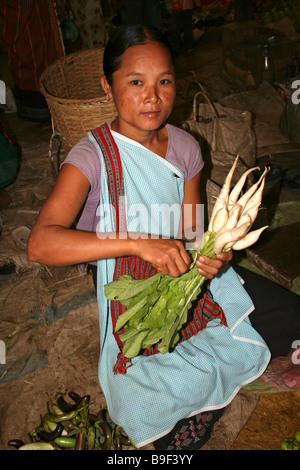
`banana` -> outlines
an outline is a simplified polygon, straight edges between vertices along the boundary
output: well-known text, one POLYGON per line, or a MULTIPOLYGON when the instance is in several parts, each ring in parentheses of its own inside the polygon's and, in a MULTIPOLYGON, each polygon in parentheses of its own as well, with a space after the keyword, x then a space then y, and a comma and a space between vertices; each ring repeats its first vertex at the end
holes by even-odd
POLYGON ((54 446, 49 442, 33 442, 31 443, 25 444, 17 449, 20 450, 55 450, 54 446))

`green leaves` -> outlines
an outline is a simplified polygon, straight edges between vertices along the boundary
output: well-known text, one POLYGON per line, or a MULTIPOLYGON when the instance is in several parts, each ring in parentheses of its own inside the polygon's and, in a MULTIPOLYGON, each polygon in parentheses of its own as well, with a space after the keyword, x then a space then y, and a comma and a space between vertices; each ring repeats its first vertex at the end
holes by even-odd
POLYGON ((105 285, 105 294, 109 300, 119 300, 127 309, 117 320, 115 330, 120 332, 119 336, 123 346, 122 352, 126 357, 131 358, 137 356, 143 350, 157 345, 160 352, 164 354, 174 348, 180 338, 178 332, 187 321, 187 316, 193 300, 197 298, 201 291, 201 286, 206 279, 199 274, 196 265, 178 278, 157 274, 144 280, 136 280, 128 275, 123 275, 118 280, 105 285))
POLYGON ((190 268, 187 272, 176 278, 158 273, 151 277, 144 280, 135 280, 131 275, 123 275, 119 279, 108 284, 104 288, 105 296, 110 300, 119 300, 127 310, 118 317, 116 324, 115 331, 120 332, 119 337, 122 342, 124 356, 131 358, 136 356, 146 349, 157 344, 158 351, 164 354, 173 349, 180 339, 179 332, 187 321, 190 308, 201 292, 202 286, 206 278, 199 274, 196 264, 196 260, 201 254, 215 258, 213 250, 214 242, 214 233, 205 232, 201 249, 188 252, 192 262, 190 268))
POLYGON ((117 280, 105 285, 104 288, 105 296, 110 300, 119 300, 123 303, 122 301, 136 297, 140 293, 145 291, 148 287, 150 288, 154 283, 158 283, 161 276, 159 273, 153 276, 144 280, 135 280, 132 276, 128 275, 123 275, 117 280))
POLYGON ((143 297, 134 305, 127 310, 121 315, 119 317, 116 323, 116 331, 120 330, 125 324, 129 320, 136 314, 138 314, 143 308, 146 305, 147 301, 147 297, 143 297))

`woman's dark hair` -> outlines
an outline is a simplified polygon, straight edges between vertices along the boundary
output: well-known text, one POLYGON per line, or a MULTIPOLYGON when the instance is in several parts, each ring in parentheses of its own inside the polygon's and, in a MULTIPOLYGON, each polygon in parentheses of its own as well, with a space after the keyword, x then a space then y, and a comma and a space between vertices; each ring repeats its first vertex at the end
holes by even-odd
POLYGON ((149 41, 158 43, 164 47, 169 51, 173 64, 174 62, 174 58, 171 46, 169 42, 162 32, 154 27, 141 25, 129 25, 121 28, 110 38, 105 48, 103 59, 103 66, 104 74, 109 85, 112 85, 112 75, 119 67, 121 62, 121 58, 124 52, 131 46, 142 45, 149 41))

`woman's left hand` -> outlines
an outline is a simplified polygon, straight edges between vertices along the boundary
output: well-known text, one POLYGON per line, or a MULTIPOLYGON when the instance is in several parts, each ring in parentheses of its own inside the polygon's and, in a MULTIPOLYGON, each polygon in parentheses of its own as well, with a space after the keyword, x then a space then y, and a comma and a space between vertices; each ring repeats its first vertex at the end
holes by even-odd
POLYGON ((224 265, 231 261, 234 253, 230 251, 218 254, 216 259, 212 259, 205 256, 200 256, 196 263, 199 273, 205 277, 211 279, 218 274, 221 269, 222 269, 224 265))

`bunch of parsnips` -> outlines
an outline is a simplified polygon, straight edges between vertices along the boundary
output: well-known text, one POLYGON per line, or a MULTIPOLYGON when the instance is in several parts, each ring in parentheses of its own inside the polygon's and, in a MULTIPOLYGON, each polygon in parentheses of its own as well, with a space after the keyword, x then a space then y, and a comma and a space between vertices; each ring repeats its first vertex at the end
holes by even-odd
POLYGON ((263 173, 259 180, 248 189, 244 194, 240 195, 249 174, 258 167, 247 170, 242 176, 230 192, 232 177, 238 161, 238 155, 233 165, 227 176, 213 209, 207 231, 203 235, 200 249, 190 251, 191 259, 190 270, 176 278, 158 273, 150 278, 143 280, 135 280, 129 275, 123 275, 119 279, 108 284, 104 288, 106 297, 110 300, 119 300, 127 309, 117 320, 115 330, 120 332, 119 336, 123 346, 122 353, 128 358, 136 357, 143 350, 155 345, 162 354, 172 350, 179 340, 179 331, 187 321, 188 312, 193 302, 201 292, 202 286, 206 278, 199 273, 196 264, 198 257, 204 255, 213 258, 223 251, 244 249, 256 242, 261 234, 268 226, 250 232, 260 207, 267 169, 263 173))

